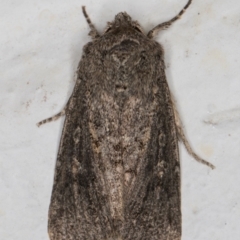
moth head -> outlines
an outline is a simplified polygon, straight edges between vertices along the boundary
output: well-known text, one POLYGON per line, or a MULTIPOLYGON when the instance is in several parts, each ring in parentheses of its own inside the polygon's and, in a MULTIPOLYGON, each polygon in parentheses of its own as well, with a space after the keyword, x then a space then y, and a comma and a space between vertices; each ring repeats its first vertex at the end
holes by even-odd
POLYGON ((141 27, 137 21, 133 21, 129 15, 125 12, 119 12, 115 17, 114 21, 110 22, 109 21, 107 27, 104 32, 104 33, 120 31, 122 29, 131 29, 137 32, 144 34, 144 33, 141 27))
MULTIPOLYGON (((120 12, 120 13, 116 15, 114 21, 110 22, 108 22, 108 24, 103 34, 108 33, 116 34, 120 32, 129 33, 134 33, 134 32, 143 34, 145 35, 141 27, 137 21, 133 21, 129 15, 125 12, 120 12)), ((88 24, 91 30, 89 34, 92 38, 94 40, 102 36, 97 32, 97 30, 91 21, 86 11, 85 6, 82 6, 82 10, 88 24)))

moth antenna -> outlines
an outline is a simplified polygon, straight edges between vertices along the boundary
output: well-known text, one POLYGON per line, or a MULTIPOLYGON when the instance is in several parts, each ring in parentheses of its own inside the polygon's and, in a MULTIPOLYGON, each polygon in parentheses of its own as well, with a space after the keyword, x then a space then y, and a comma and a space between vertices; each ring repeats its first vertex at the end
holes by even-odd
POLYGON ((93 24, 90 19, 86 11, 85 6, 82 6, 82 10, 85 18, 91 30, 89 34, 92 38, 93 40, 101 36, 99 34, 98 32, 93 24))
POLYGON ((179 15, 177 15, 170 20, 162 23, 156 26, 151 30, 148 32, 147 36, 150 38, 152 38, 161 30, 167 29, 169 27, 183 15, 186 10, 190 5, 192 2, 192 0, 188 0, 187 4, 183 7, 183 9, 177 14, 179 15))

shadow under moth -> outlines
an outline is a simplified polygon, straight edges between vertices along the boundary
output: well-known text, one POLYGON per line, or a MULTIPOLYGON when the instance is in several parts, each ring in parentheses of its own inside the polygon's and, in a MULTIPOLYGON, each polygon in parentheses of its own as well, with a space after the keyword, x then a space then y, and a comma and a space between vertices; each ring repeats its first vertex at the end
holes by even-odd
POLYGON ((180 167, 178 141, 181 140, 190 154, 198 161, 214 169, 214 166, 199 157, 194 153, 185 137, 180 120, 169 90, 165 75, 164 52, 162 46, 153 39, 159 31, 167 28, 180 17, 193 1, 189 0, 179 14, 167 22, 161 23, 145 34, 140 25, 124 12, 117 14, 114 20, 108 24, 104 33, 100 35, 92 23, 83 6, 83 13, 91 30, 89 34, 93 40, 84 46, 82 57, 77 70, 77 80, 72 94, 63 111, 51 118, 41 121, 38 125, 54 120, 64 115, 66 116, 57 158, 49 215, 48 231, 50 240, 181 240, 181 205, 180 182, 180 167))

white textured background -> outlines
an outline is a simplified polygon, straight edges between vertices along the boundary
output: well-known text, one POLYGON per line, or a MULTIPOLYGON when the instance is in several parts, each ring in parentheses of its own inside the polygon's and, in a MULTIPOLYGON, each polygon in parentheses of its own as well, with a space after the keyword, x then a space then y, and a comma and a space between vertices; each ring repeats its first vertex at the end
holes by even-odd
MULTIPOLYGON (((71 0, 1 0, 0 5, 0 206, 0 240, 47 240, 47 216, 52 186, 55 161, 64 118, 37 128, 36 123, 60 111, 68 100, 74 85, 74 74, 81 56, 82 48, 90 39, 88 36, 89 28, 82 14, 81 6, 86 4, 88 13, 99 31, 103 30, 107 21, 111 21, 118 12, 126 11, 143 26, 146 32, 157 24, 173 17, 186 4, 187 0, 150 0, 146 1, 110 0, 93 1, 71 0)), ((193 0, 192 5, 180 20, 169 29, 159 34, 157 39, 165 48, 166 73, 171 90, 175 97, 187 136, 197 153, 215 165, 216 169, 212 170, 192 159, 181 145, 182 187, 183 240, 240 240, 239 220, 240 216, 240 62, 240 0, 207 0, 209 1, 193 0)))

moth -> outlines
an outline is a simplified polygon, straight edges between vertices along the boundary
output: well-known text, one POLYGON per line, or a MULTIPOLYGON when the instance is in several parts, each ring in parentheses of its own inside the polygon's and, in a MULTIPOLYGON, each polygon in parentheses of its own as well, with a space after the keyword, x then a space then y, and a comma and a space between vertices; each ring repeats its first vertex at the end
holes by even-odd
POLYGON ((181 240, 181 205, 180 182, 180 166, 178 144, 179 140, 183 142, 188 152, 198 161, 212 168, 213 165, 200 158, 191 148, 183 132, 180 120, 170 93, 165 74, 164 53, 162 46, 153 39, 159 31, 167 28, 180 17, 193 1, 189 0, 179 14, 167 22, 161 23, 145 34, 138 22, 132 20, 128 13, 122 12, 116 15, 114 21, 108 23, 105 31, 101 36, 95 28, 83 7, 83 13, 91 30, 89 34, 93 40, 84 46, 82 58, 78 67, 76 84, 72 94, 64 110, 51 118, 41 121, 38 125, 54 120, 64 115, 66 116, 57 158, 49 215, 48 231, 51 240, 159 240, 181 240))

